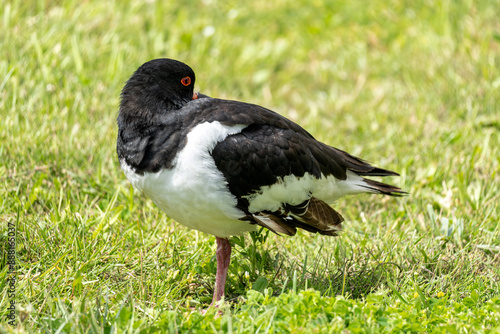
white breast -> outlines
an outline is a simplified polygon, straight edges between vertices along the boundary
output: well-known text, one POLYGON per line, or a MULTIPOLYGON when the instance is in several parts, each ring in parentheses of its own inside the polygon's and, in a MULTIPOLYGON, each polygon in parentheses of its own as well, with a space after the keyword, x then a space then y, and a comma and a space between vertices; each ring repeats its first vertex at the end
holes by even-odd
POLYGON ((157 173, 136 174, 125 162, 121 160, 121 166, 130 182, 145 194, 162 210, 169 216, 178 222, 190 228, 221 237, 236 235, 255 230, 255 226, 240 220, 245 214, 240 210, 236 208, 237 199, 229 192, 225 178, 217 168, 213 159, 210 154, 217 143, 223 140, 229 135, 241 132, 245 126, 241 125, 233 126, 225 126, 218 122, 198 124, 187 136, 187 144, 177 155, 174 162, 174 168, 163 170, 157 173))

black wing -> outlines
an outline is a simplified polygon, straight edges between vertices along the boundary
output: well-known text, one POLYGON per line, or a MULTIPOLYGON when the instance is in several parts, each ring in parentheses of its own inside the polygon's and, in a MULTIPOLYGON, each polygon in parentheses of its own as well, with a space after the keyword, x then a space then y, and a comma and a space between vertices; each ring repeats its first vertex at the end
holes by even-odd
MULTIPOLYGON (((214 147, 212 154, 217 168, 222 172, 228 183, 229 190, 238 200, 237 206, 248 215, 244 219, 267 228, 276 233, 294 235, 297 228, 328 235, 336 235, 342 228, 343 217, 326 203, 310 194, 304 202, 298 205, 283 203, 278 211, 248 212, 249 204, 247 196, 259 191, 264 186, 269 186, 288 175, 302 176, 307 173, 317 178, 331 175, 340 180, 346 180, 348 169, 362 176, 378 176, 399 175, 394 172, 372 166, 366 162, 343 151, 317 141, 301 127, 281 116, 257 106, 238 104, 237 109, 245 107, 250 109, 243 115, 257 115, 252 119, 244 123, 249 125, 239 133, 229 136, 214 147)), ((397 196, 404 194, 399 188, 371 180, 366 180, 367 191, 397 196)))
POLYGON ((216 166, 224 175, 228 183, 230 191, 239 198, 253 193, 262 187, 274 184, 280 178, 290 175, 302 177, 306 172, 318 178, 322 175, 333 175, 339 179, 346 179, 346 166, 339 160, 327 153, 328 147, 311 138, 289 129, 278 128, 271 125, 253 124, 244 129, 241 133, 231 135, 216 145, 212 152, 216 166))
POLYGON ((341 228, 342 217, 326 203, 313 197, 311 193, 304 194, 307 199, 302 203, 295 205, 284 202, 278 211, 248 212, 249 202, 245 196, 258 191, 261 187, 271 185, 277 182, 279 178, 289 175, 300 177, 307 173, 319 178, 323 175, 333 175, 338 178, 346 179, 346 166, 336 159, 331 157, 327 151, 329 147, 318 142, 309 136, 305 136, 290 129, 283 129, 268 125, 260 125, 254 124, 244 129, 241 133, 232 135, 216 145, 212 153, 216 166, 223 174, 227 180, 229 189, 238 200, 237 206, 248 215, 243 219, 267 228, 276 233, 294 235, 297 227, 327 235, 336 235, 341 228))

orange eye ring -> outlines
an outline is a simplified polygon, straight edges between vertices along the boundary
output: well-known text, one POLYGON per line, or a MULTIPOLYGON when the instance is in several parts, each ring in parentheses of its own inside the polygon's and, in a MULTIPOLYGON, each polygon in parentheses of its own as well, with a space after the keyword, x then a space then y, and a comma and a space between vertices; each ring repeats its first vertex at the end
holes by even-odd
POLYGON ((191 83, 191 78, 188 76, 187 76, 181 79, 181 81, 182 85, 187 86, 189 86, 191 83))

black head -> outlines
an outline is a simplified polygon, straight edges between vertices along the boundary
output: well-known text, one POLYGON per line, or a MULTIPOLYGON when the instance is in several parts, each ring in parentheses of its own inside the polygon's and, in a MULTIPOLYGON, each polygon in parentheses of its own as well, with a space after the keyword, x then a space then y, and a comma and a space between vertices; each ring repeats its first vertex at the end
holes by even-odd
POLYGON ((127 82, 121 93, 120 113, 132 114, 138 116, 145 116, 148 114, 160 113, 180 108, 186 103, 193 99, 193 91, 195 80, 195 75, 192 69, 185 64, 179 61, 166 58, 155 59, 145 63, 137 69, 127 82))

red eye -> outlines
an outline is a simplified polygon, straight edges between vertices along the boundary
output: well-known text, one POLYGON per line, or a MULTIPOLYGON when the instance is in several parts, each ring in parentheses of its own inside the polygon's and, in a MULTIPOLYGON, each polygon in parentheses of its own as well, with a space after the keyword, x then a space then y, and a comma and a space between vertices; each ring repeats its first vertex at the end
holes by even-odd
POLYGON ((188 75, 187 77, 185 77, 181 79, 181 83, 185 86, 189 86, 191 83, 191 79, 188 75))

